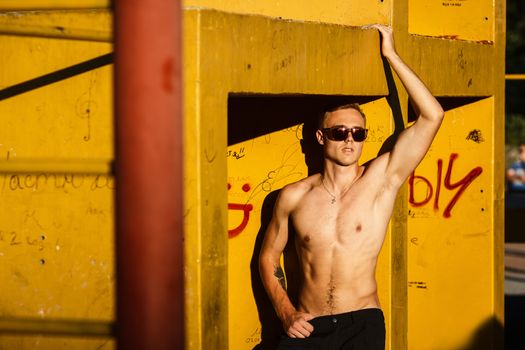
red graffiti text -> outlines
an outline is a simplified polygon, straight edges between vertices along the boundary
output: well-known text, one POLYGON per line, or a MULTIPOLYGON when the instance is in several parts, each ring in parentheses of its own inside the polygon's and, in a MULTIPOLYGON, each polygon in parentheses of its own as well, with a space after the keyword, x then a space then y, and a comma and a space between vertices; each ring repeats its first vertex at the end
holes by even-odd
MULTIPOLYGON (((482 172, 482 167, 477 167, 473 169, 465 176, 460 180, 454 183, 451 180, 454 161, 458 158, 458 154, 451 153, 447 169, 443 183, 444 187, 449 190, 453 190, 459 188, 446 207, 443 213, 444 218, 451 218, 451 211, 466 189, 482 172)), ((429 180, 423 176, 417 175, 413 172, 408 181, 409 187, 409 203, 414 207, 420 207, 430 202, 434 194, 434 188, 429 180), (414 184, 419 181, 424 183, 427 188, 426 197, 422 200, 417 201, 414 197, 414 184)), ((443 159, 438 159, 437 164, 437 177, 433 207, 435 211, 439 211, 439 200, 441 188, 443 163, 443 159)))
MULTIPOLYGON (((236 227, 228 230, 228 237, 233 238, 239 235, 246 227, 249 221, 250 213, 253 209, 253 205, 251 204, 232 203, 228 203, 228 210, 243 210, 243 218, 240 224, 236 227)), ((251 186, 246 182, 242 187, 242 192, 250 192, 251 186)), ((232 186, 229 182, 227 185, 227 189, 230 190, 232 186)))

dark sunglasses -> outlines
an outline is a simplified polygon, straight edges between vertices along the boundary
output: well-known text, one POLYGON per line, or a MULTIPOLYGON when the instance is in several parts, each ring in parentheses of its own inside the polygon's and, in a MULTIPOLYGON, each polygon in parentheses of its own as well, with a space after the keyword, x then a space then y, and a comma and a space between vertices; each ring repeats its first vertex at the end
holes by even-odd
POLYGON ((355 142, 361 142, 365 140, 367 136, 368 129, 365 129, 360 127, 356 127, 348 128, 344 126, 334 126, 334 127, 322 129, 323 133, 329 140, 336 141, 343 141, 347 139, 349 133, 351 133, 352 137, 355 142))

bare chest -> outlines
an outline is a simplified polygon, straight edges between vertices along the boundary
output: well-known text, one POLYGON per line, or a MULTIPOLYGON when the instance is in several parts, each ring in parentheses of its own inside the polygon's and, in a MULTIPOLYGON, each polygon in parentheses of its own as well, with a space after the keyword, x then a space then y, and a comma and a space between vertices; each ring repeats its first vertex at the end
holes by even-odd
POLYGON ((350 194, 339 200, 337 200, 333 204, 331 199, 318 193, 315 195, 307 196, 293 213, 292 216, 293 225, 296 232, 296 241, 302 246, 306 248, 311 247, 322 248, 336 245, 346 247, 354 245, 358 245, 376 235, 377 228, 375 222, 375 216, 372 201, 364 196, 357 194, 350 194))

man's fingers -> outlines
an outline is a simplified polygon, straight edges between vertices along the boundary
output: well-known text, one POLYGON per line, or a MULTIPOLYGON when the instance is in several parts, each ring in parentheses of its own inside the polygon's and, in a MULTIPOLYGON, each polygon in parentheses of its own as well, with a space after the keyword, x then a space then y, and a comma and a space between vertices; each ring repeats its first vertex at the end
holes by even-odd
POLYGON ((367 29, 376 29, 380 31, 380 32, 384 34, 386 33, 390 33, 392 32, 392 28, 389 26, 384 25, 380 24, 372 24, 370 25, 363 26, 360 28, 367 29))
POLYGON ((288 336, 292 338, 305 338, 305 337, 299 330, 292 328, 288 330, 288 336))
POLYGON ((313 332, 314 328, 312 324, 308 322, 305 322, 303 326, 309 333, 313 332))
POLYGON ((304 326, 300 325, 302 326, 297 327, 295 330, 301 335, 300 338, 304 338, 310 336, 311 332, 307 330, 304 326))
POLYGON ((302 335, 306 337, 310 336, 310 335, 314 328, 313 327, 310 323, 303 319, 302 320, 301 320, 295 325, 295 329, 299 331, 302 335))
POLYGON ((304 338, 310 336, 314 328, 311 324, 303 319, 299 319, 301 320, 298 320, 289 328, 287 333, 290 337, 299 338, 304 338))

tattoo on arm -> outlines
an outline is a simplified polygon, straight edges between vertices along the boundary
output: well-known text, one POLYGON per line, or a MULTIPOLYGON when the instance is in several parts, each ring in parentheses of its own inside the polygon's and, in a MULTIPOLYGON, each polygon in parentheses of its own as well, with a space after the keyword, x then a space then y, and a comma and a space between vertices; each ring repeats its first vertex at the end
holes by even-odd
POLYGON ((277 279, 284 290, 286 290, 285 282, 285 278, 284 273, 281 267, 280 266, 276 266, 274 270, 274 275, 277 279))

